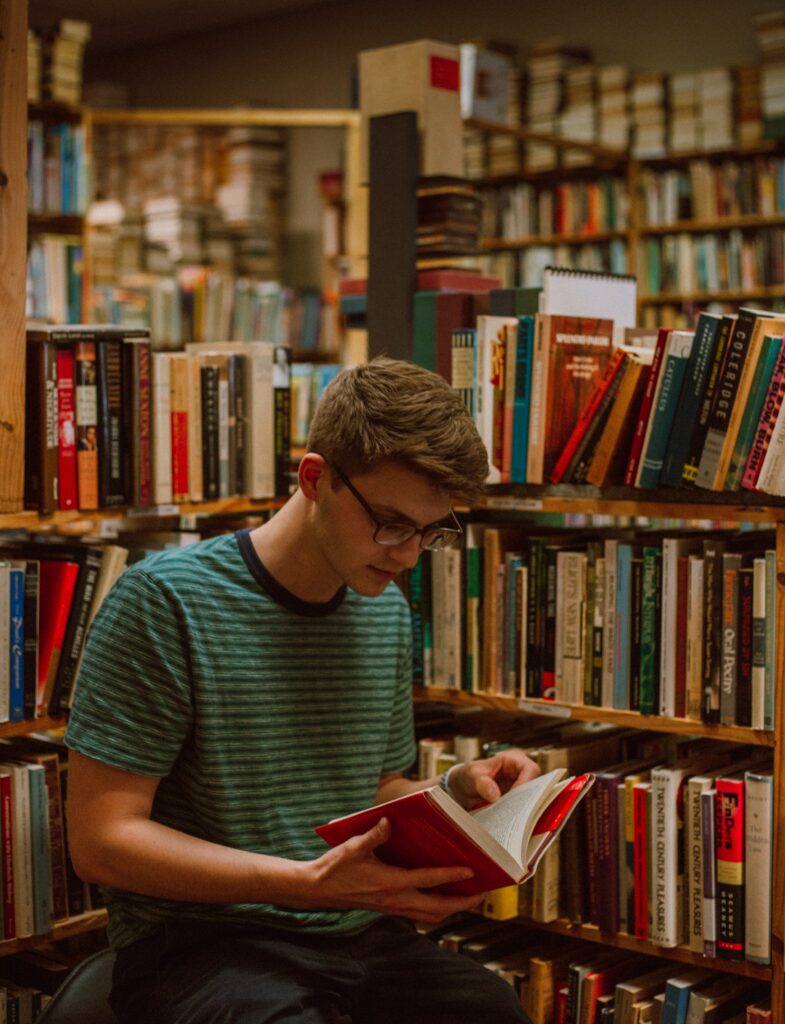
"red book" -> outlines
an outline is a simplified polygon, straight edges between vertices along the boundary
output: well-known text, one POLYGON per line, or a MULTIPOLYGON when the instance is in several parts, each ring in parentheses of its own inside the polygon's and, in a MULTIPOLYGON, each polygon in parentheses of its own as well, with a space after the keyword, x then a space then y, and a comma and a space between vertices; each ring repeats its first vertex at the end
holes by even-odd
POLYGON ((560 482, 571 460, 589 427, 614 379, 626 360, 626 354, 620 349, 615 349, 606 368, 605 372, 596 385, 584 407, 550 475, 550 481, 555 484, 560 482))
POLYGON ((418 271, 416 290, 460 290, 472 292, 487 291, 501 286, 501 280, 494 276, 481 274, 476 272, 457 269, 418 271))
POLYGON ((649 417, 652 407, 658 379, 663 363, 663 357, 670 332, 670 328, 660 328, 658 335, 652 362, 644 371, 646 381, 631 446, 623 483, 627 486, 635 486, 639 462, 641 458, 649 417))
POLYGON ((539 379, 545 381, 544 402, 539 407, 542 431, 535 429, 536 446, 533 451, 531 421, 529 454, 531 474, 527 465, 527 479, 531 482, 547 481, 587 402, 604 373, 612 354, 613 320, 549 314, 537 314, 536 318, 545 336, 540 344, 535 343, 532 385, 539 379), (542 359, 545 365, 538 372, 538 362, 542 359))
POLYGON ((74 364, 73 348, 63 344, 57 350, 57 397, 58 419, 58 506, 60 510, 71 510, 77 508, 77 481, 74 364))
POLYGON ((170 395, 172 482, 173 502, 187 502, 189 498, 189 454, 188 436, 189 430, 188 409, 189 405, 188 386, 188 357, 177 355, 171 359, 170 395))
POLYGON ((3 938, 8 939, 16 937, 14 895, 13 860, 12 856, 13 844, 13 825, 11 783, 10 775, 6 772, 0 772, 0 833, 1 837, 0 858, 2 865, 2 896, 3 938))
POLYGON ((80 566, 76 562, 42 559, 39 562, 39 655, 36 703, 39 715, 45 713, 49 703, 49 698, 55 679, 75 586, 80 566))
POLYGON ((648 807, 651 783, 636 783, 633 788, 634 907, 635 911, 634 933, 637 938, 648 939, 648 864, 649 860, 648 837, 648 807))
POLYGON ((439 891, 459 895, 473 895, 520 882, 533 874, 542 856, 593 782, 593 776, 588 774, 565 779, 566 770, 562 767, 507 792, 497 801, 470 812, 465 810, 437 785, 335 820, 316 828, 316 832, 333 847, 366 832, 385 816, 391 824, 391 837, 374 852, 385 863, 407 868, 470 866, 475 874, 471 878, 439 887, 439 891))
POLYGON ((76 450, 78 489, 78 504, 80 509, 90 510, 99 508, 98 493, 98 410, 96 364, 96 342, 84 340, 74 342, 76 450))
POLYGON ((721 958, 744 960, 744 928, 745 922, 744 899, 744 772, 716 778, 716 809, 715 826, 716 832, 717 946, 718 954, 721 958))

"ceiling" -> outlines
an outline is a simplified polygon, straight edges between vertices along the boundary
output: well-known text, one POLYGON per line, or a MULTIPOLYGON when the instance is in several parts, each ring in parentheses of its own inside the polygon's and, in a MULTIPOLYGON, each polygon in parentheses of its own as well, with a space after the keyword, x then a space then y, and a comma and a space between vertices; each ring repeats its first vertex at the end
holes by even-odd
POLYGON ((92 26, 92 37, 88 49, 93 53, 118 49, 167 37, 255 20, 277 14, 329 3, 343 2, 340 0, 123 0, 118 4, 105 0, 29 0, 29 23, 32 28, 50 27, 64 17, 87 20, 92 26))

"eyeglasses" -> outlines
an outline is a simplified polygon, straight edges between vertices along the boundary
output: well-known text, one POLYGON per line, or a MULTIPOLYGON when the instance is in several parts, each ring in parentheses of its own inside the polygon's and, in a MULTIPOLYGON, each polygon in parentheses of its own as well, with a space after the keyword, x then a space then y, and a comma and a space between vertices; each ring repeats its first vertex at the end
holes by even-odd
POLYGON ((444 526, 437 523, 431 524, 421 529, 409 524, 380 521, 369 505, 345 474, 338 467, 332 466, 336 474, 364 509, 376 527, 373 536, 375 542, 384 546, 395 546, 405 543, 416 535, 420 536, 420 549, 433 551, 452 547, 464 531, 451 509, 449 514, 452 525, 444 526))

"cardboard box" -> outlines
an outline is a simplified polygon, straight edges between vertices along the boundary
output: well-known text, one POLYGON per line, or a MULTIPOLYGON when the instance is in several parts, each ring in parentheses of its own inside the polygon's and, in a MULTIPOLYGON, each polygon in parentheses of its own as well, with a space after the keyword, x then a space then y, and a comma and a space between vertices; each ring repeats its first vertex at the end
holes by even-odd
POLYGON ((363 178, 368 179, 368 121, 369 117, 411 110, 416 112, 420 137, 420 173, 425 176, 440 175, 463 176, 462 127, 460 103, 460 49, 456 46, 429 40, 417 41, 360 52, 359 59, 360 107, 362 118, 363 178))

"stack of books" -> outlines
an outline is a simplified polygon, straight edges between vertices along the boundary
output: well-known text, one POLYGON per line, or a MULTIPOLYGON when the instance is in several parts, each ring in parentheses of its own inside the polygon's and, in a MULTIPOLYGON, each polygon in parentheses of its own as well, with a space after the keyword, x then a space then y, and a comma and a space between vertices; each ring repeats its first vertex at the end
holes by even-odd
POLYGON ((201 207, 185 204, 175 193, 145 200, 143 209, 145 238, 154 246, 158 245, 165 249, 172 264, 200 264, 204 261, 201 243, 203 212, 201 207))
MULTIPOLYGON (((564 101, 564 76, 568 68, 591 61, 591 54, 588 50, 566 47, 560 43, 544 42, 534 46, 527 64, 528 82, 526 104, 527 126, 531 131, 553 135, 557 134, 559 117, 564 101)), ((553 146, 537 142, 530 142, 526 148, 526 167, 528 171, 547 170, 557 166, 557 153, 553 146)))
POLYGON ((417 189, 417 239, 416 246, 418 267, 424 267, 427 260, 430 266, 436 266, 439 261, 453 257, 472 256, 478 251, 483 207, 482 200, 473 184, 465 178, 420 178, 417 189))
POLYGON ((700 128, 698 78, 694 73, 678 73, 671 76, 669 82, 670 119, 668 137, 669 151, 675 154, 687 152, 696 152, 700 147, 700 128))
POLYGON ((761 53, 761 70, 760 87, 761 109, 763 120, 763 134, 765 138, 779 138, 785 135, 785 11, 778 9, 773 11, 760 13, 754 16, 754 22, 758 46, 761 53))
POLYGON ((631 95, 632 129, 632 143, 631 150, 633 157, 640 159, 664 157, 667 151, 666 76, 657 72, 634 72, 631 95))
MULTIPOLYGON (((565 105, 558 118, 559 134, 566 138, 589 143, 596 143, 595 68, 592 63, 586 62, 567 69, 565 76, 565 105)), ((591 155, 582 149, 567 149, 562 152, 562 161, 565 166, 584 166, 591 165, 593 161, 591 155)))
POLYGON ((598 142, 605 147, 626 152, 629 146, 630 124, 628 91, 629 69, 623 65, 600 66, 597 71, 598 105, 598 142))
POLYGON ((725 150, 733 148, 735 141, 735 84, 733 72, 729 67, 715 67, 702 70, 699 75, 700 115, 700 133, 702 150, 725 150))
POLYGON ((84 48, 90 38, 91 30, 89 23, 71 18, 63 18, 54 32, 48 35, 44 41, 43 80, 43 99, 74 105, 79 105, 82 97, 82 77, 84 48))
POLYGON ((763 122, 761 98, 761 68, 759 64, 743 65, 737 69, 737 110, 738 142, 740 146, 753 146, 759 143, 763 136, 763 122))
POLYGON ((31 104, 40 103, 42 99, 42 76, 43 64, 42 43, 39 35, 32 29, 28 29, 27 38, 27 102, 31 104))

